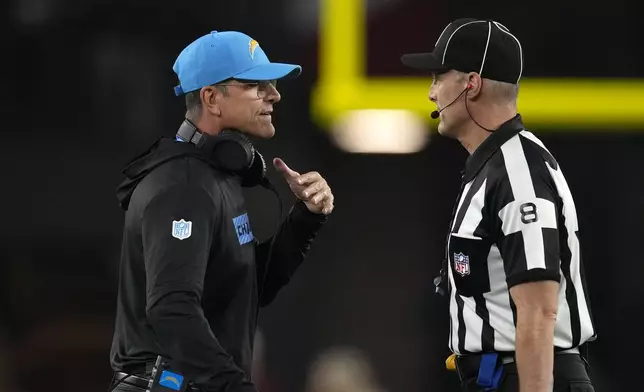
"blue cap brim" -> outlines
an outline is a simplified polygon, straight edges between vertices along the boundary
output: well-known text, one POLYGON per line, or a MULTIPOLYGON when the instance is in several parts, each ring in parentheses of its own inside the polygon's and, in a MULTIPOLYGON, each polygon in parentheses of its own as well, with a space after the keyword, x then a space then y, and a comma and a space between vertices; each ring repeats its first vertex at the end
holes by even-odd
POLYGON ((251 80, 270 80, 281 79, 287 77, 296 77, 300 75, 302 69, 299 65, 279 63, 270 63, 257 66, 251 69, 238 74, 234 75, 234 79, 251 80))

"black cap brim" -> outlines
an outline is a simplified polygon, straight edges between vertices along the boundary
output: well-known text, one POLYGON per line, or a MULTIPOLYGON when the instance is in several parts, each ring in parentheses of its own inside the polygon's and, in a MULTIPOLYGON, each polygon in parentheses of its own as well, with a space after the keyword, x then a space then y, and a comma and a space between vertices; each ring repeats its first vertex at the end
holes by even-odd
POLYGON ((406 54, 401 57, 401 62, 405 65, 412 68, 422 70, 438 73, 445 72, 449 69, 440 63, 442 62, 435 57, 433 53, 414 53, 412 54, 406 54))

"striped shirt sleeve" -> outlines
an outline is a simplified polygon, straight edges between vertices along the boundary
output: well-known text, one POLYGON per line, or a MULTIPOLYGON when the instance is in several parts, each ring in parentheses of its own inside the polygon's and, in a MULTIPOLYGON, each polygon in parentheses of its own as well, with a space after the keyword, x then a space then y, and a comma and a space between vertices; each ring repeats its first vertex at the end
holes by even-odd
POLYGON ((497 243, 504 265, 508 287, 527 282, 546 280, 560 281, 560 255, 558 223, 560 200, 556 187, 546 165, 557 163, 548 162, 549 154, 530 141, 520 136, 515 136, 502 145, 501 150, 504 172, 497 180, 492 206, 499 220, 499 234, 497 243))

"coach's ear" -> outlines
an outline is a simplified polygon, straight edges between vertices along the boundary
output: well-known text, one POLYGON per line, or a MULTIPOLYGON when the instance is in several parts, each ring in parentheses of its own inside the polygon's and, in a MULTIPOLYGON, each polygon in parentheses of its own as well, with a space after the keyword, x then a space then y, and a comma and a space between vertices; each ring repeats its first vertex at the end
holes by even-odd
POLYGON ((200 98, 202 102, 202 107, 213 115, 217 116, 221 116, 221 110, 220 103, 223 98, 223 92, 214 86, 207 86, 200 89, 200 98))
POLYGON ((480 94, 482 87, 482 79, 478 73, 474 72, 470 72, 468 75, 468 87, 467 98, 473 100, 480 96, 480 94))

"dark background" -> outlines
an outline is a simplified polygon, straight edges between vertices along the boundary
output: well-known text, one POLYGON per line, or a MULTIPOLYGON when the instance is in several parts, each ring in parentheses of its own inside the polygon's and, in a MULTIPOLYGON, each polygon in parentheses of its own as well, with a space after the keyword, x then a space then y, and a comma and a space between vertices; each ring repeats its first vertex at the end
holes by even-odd
MULTIPOLYGON (((446 301, 432 295, 431 280, 439 267, 447 225, 467 153, 456 142, 436 136, 422 152, 408 155, 353 155, 340 151, 310 117, 309 95, 317 76, 317 2, 313 0, 207 1, 11 0, 0 5, 2 42, 0 104, 3 121, 0 149, 2 172, 0 243, 0 392, 104 391, 111 376, 108 359, 114 312, 122 217, 114 194, 124 162, 161 136, 173 136, 184 115, 183 101, 172 94, 176 80, 171 68, 179 51, 192 40, 212 30, 240 30, 256 38, 272 60, 303 64, 303 76, 280 86, 283 98, 274 115, 277 137, 257 144, 267 158, 281 157, 296 171, 320 170, 336 194, 336 210, 294 280, 260 316, 262 343, 258 352, 258 382, 266 392, 364 392, 374 383, 384 392, 456 391, 456 375, 446 371, 448 324, 446 301), (335 386, 320 387, 319 377, 335 386), (337 355, 325 354, 328 349, 339 350, 337 355)), ((577 203, 588 283, 599 338, 589 351, 597 391, 617 391, 634 386, 644 364, 639 315, 644 297, 642 252, 644 128, 633 132, 609 128, 596 132, 568 129, 530 129, 543 140, 562 165, 577 203)), ((524 77, 644 77, 642 2, 617 0, 596 7, 581 1, 541 1, 521 8, 517 2, 369 0, 368 67, 370 75, 406 75, 398 60, 401 53, 429 49, 450 19, 466 16, 493 18, 507 26, 521 40, 526 61, 524 77)), ((277 205, 270 192, 249 189, 248 203, 256 234, 262 239, 272 233, 277 205)), ((270 173, 288 209, 294 199, 271 167, 270 173)))

